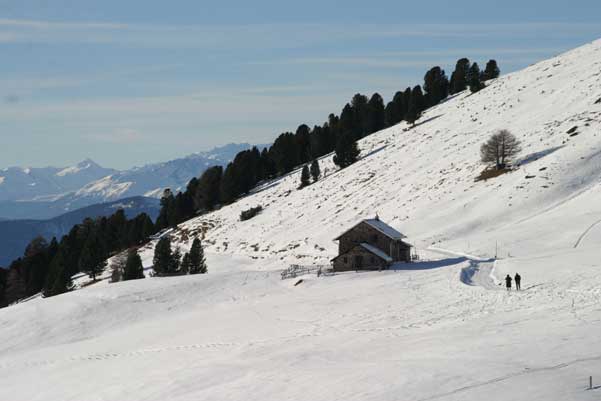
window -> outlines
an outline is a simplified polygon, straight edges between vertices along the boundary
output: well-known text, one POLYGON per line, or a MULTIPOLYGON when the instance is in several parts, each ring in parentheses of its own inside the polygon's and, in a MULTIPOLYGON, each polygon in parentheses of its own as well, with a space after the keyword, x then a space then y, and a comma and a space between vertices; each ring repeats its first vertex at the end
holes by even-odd
POLYGON ((344 256, 343 261, 345 264, 348 263, 348 259, 349 258, 345 257, 344 256))
POLYGON ((372 264, 375 263, 375 258, 372 256, 370 259, 370 260, 372 264))

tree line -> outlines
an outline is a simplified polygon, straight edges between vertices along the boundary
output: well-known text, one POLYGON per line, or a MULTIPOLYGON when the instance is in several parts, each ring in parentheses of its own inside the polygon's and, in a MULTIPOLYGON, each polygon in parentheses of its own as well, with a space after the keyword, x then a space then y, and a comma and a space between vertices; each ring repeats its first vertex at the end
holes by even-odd
MULTIPOLYGON (((161 211, 157 221, 157 228, 162 229, 174 226, 200 213, 208 212, 222 205, 232 203, 241 196, 247 194, 261 182, 283 176, 301 166, 313 165, 313 176, 319 176, 317 159, 334 152, 334 163, 343 169, 355 162, 360 154, 356 142, 366 136, 404 121, 413 125, 425 110, 436 105, 449 96, 468 89, 475 93, 484 88, 484 81, 499 77, 500 71, 495 59, 487 63, 485 70, 481 71, 477 63, 471 63, 466 57, 457 61, 454 71, 449 79, 443 69, 437 66, 432 68, 425 74, 423 88, 419 85, 397 92, 386 105, 380 94, 375 93, 370 97, 357 93, 343 108, 340 115, 330 114, 326 122, 311 128, 305 124, 300 125, 295 132, 285 132, 278 136, 272 145, 261 150, 255 147, 238 153, 226 167, 217 166, 209 168, 198 178, 193 178, 188 184, 186 190, 175 195, 169 190, 164 193, 161 202, 161 211)), ((301 181, 301 188, 309 184, 308 175, 306 170, 301 181)))
POLYGON ((21 299, 40 293, 46 296, 57 295, 69 291, 73 285, 70 277, 78 273, 86 273, 94 280, 106 267, 106 260, 115 254, 143 242, 156 232, 155 225, 147 214, 143 213, 129 220, 122 209, 110 216, 95 219, 87 218, 80 224, 76 225, 58 242, 55 237, 49 242, 41 237, 35 238, 27 247, 22 257, 12 262, 8 269, 0 269, 0 306, 4 306, 21 299))

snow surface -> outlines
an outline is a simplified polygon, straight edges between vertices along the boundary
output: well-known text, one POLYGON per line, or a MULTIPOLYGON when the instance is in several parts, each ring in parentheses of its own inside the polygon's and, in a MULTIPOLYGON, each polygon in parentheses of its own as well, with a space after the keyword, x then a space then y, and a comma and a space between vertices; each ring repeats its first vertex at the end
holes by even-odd
MULTIPOLYGON (((601 263, 598 252, 601 234, 601 103, 601 40, 498 79, 478 94, 460 94, 425 113, 415 128, 409 130, 404 123, 361 140, 362 160, 339 172, 328 157, 320 161, 325 178, 299 191, 300 171, 266 184, 235 204, 184 223, 169 234, 185 252, 195 235, 204 236, 209 268, 209 275, 157 278, 110 284, 105 280, 59 297, 32 300, 0 311, 0 399, 23 400, 360 400, 526 400, 530 401, 601 400, 601 263), (303 281, 280 279, 280 271, 292 264, 321 265, 336 255, 335 236, 377 211, 382 221, 410 235, 421 261, 397 265, 390 271, 302 276, 303 281), (473 181, 484 167, 478 162, 480 145, 494 130, 509 128, 523 143, 518 170, 487 181, 473 181), (499 285, 503 276, 521 273, 523 292, 507 292, 499 285), (264 212, 245 222, 239 222, 240 211, 262 204, 264 212), (591 374, 596 388, 587 391, 591 374)), ((154 241, 141 250, 144 263, 149 272, 154 241)))

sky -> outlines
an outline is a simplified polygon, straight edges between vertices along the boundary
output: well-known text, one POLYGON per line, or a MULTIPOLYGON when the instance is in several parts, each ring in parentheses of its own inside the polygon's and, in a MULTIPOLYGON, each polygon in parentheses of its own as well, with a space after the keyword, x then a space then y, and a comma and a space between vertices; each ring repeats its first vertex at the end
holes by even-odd
POLYGON ((67 166, 89 157, 107 167, 124 168, 167 160, 232 142, 269 143, 281 132, 294 131, 299 124, 322 124, 333 111, 336 115, 355 93, 380 93, 387 102, 396 91, 422 83, 425 71, 438 64, 450 75, 457 59, 466 56, 482 66, 493 57, 505 74, 601 37, 600 0, 534 0, 474 1, 470 0, 388 1, 261 1, 45 0, 0 0, 0 168, 11 166, 67 166))

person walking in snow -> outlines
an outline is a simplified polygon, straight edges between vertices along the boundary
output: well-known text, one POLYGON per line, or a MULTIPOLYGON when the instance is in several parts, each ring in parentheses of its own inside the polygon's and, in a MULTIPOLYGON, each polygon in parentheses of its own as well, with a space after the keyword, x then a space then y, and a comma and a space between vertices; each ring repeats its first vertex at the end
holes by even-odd
POLYGON ((514 278, 515 282, 516 289, 517 291, 521 290, 521 275, 520 277, 519 273, 516 273, 514 278))
POLYGON ((510 275, 508 273, 505 279, 507 291, 510 291, 511 289, 512 283, 512 279, 510 275))

